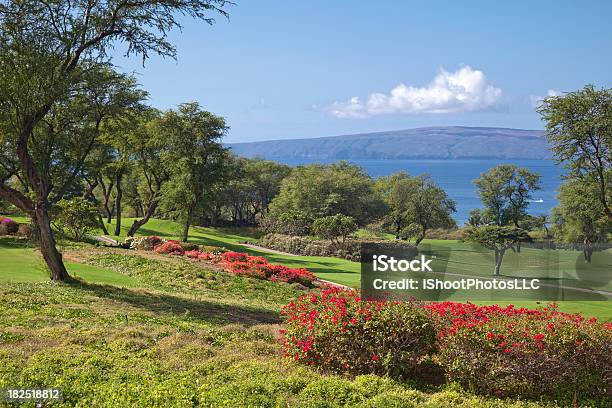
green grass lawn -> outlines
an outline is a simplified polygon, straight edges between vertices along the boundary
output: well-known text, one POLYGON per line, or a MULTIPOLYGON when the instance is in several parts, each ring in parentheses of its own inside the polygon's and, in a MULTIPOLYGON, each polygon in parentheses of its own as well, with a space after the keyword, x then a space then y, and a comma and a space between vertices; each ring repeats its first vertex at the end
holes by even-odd
MULTIPOLYGON (((49 274, 42 258, 36 249, 28 246, 23 241, 5 237, 0 237, 0 282, 44 282, 49 281, 49 274)), ((66 266, 72 276, 94 282, 103 284, 122 285, 120 286, 132 287, 136 285, 134 279, 123 274, 92 266, 68 261, 66 266)))
MULTIPOLYGON (((190 241, 201 244, 223 246, 229 249, 267 257, 271 262, 298 268, 307 268, 323 279, 357 288, 360 284, 360 267, 359 263, 331 257, 294 256, 272 253, 268 251, 245 247, 241 242, 255 240, 249 229, 193 227, 190 232, 190 241)), ((608 278, 612 269, 612 251, 594 253, 593 265, 589 266, 582 262, 579 251, 555 251, 555 259, 544 256, 546 251, 524 248, 520 255, 508 251, 501 270, 506 276, 539 277, 549 262, 558 265, 557 273, 572 285, 596 289, 612 290, 612 286, 608 278)), ((439 240, 425 240, 421 250, 438 258, 433 262, 434 270, 445 270, 449 272, 480 276, 491 276, 492 263, 492 253, 457 241, 439 240)), ((28 266, 20 275, 11 274, 7 267, 17 270, 14 261, 10 260, 4 265, 0 265, 0 280, 46 280, 43 266, 32 250, 8 252, 7 260, 21 258, 21 262, 28 262, 28 266)), ((612 310, 609 301, 558 301, 561 310, 573 313, 580 313, 612 321, 612 310)), ((178 239, 180 235, 180 225, 171 221, 153 219, 138 231, 138 235, 158 235, 168 239, 178 239)), ((128 286, 133 285, 121 276, 105 274, 90 267, 68 263, 69 272, 81 276, 96 276, 100 279, 117 280, 117 284, 128 286)), ((517 306, 537 307, 539 302, 522 300, 511 302, 517 306)), ((124 239, 133 219, 124 219, 120 239, 124 239)), ((0 254, 9 249, 0 247, 0 254)), ((110 224, 108 230, 113 231, 114 225, 110 224)), ((477 303, 503 303, 481 301, 477 303)))
MULTIPOLYGON (((567 285, 611 291, 612 251, 601 252, 593 254, 593 265, 587 265, 582 260, 580 251, 546 251, 523 248, 520 255, 508 250, 501 272, 506 276, 549 278, 550 273, 544 274, 552 263, 556 266, 555 277, 560 276, 567 285), (546 252, 554 252, 553 258, 546 252)), ((212 228, 192 227, 189 241, 201 244, 221 246, 255 255, 263 255, 273 263, 278 263, 292 267, 307 268, 323 279, 357 288, 360 284, 360 263, 331 257, 292 256, 272 253, 267 251, 245 247, 239 242, 254 241, 253 237, 246 234, 244 229, 230 228, 212 228)), ((493 255, 490 251, 457 241, 441 240, 424 240, 421 250, 430 256, 438 257, 433 262, 434 270, 444 270, 449 272, 477 276, 492 276, 493 255)), ((572 313, 580 313, 606 320, 612 320, 612 310, 609 297, 606 301, 558 301, 560 309, 572 313)), ((180 235, 180 226, 172 221, 153 219, 139 231, 138 235, 158 235, 168 239, 178 239, 180 235)), ((520 300, 510 302, 516 305, 534 308, 542 303, 535 301, 520 300)), ((120 238, 124 238, 133 220, 127 219, 124 224, 120 238)), ((476 303, 502 303, 480 301, 476 303)))

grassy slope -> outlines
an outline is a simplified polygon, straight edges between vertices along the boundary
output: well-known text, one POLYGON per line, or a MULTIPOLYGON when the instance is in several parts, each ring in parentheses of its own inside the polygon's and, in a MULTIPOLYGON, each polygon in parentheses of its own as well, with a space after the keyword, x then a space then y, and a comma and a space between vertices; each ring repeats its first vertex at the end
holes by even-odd
MULTIPOLYGON (((354 287, 359 287, 360 264, 355 262, 329 257, 290 256, 246 247, 239 243, 250 239, 242 230, 232 229, 220 229, 193 227, 190 234, 190 241, 202 244, 224 246, 230 249, 266 256, 272 262, 294 267, 303 267, 315 272, 320 278, 354 287)), ((425 240, 422 249, 439 258, 448 259, 448 265, 441 265, 439 261, 434 261, 434 270, 443 270, 481 276, 491 276, 492 255, 489 251, 475 250, 472 246, 455 241, 425 240)), ((612 252, 594 254, 594 266, 584 267, 578 251, 559 251, 561 259, 551 260, 560 266, 559 274, 572 278, 576 277, 576 265, 581 265, 578 273, 582 275, 589 274, 598 279, 583 279, 583 286, 611 291, 612 283, 604 278, 609 275, 612 262, 612 252)), ((559 303, 561 310, 574 313, 580 313, 606 320, 612 320, 612 311, 609 301, 564 301, 559 303)), ((180 229, 178 224, 168 221, 153 219, 139 231, 139 235, 159 235, 167 239, 178 238, 180 229)), ((529 263, 545 265, 548 260, 542 256, 543 251, 523 248, 521 256, 508 252, 504 260, 504 266, 508 271, 519 264, 522 259, 530 258, 529 263)), ((516 306, 536 307, 538 303, 531 301, 514 301, 516 306)), ((122 238, 124 237, 132 221, 127 219, 122 228, 122 238)), ((540 271, 536 269, 525 276, 537 277, 540 271)), ((573 280, 572 285, 577 283, 573 280)))
POLYGON ((103 283, 97 275, 84 275, 80 282, 67 285, 36 281, 41 278, 32 271, 32 249, 10 247, 10 239, 3 238, 2 259, 12 258, 12 266, 4 270, 31 282, 0 282, 0 387, 59 387, 64 389, 65 406, 150 407, 229 406, 297 406, 324 407, 347 406, 377 407, 392 406, 453 407, 535 407, 539 404, 483 398, 452 388, 417 390, 390 380, 369 376, 348 379, 322 375, 312 370, 297 366, 280 355, 277 339, 280 307, 302 292, 288 285, 250 279, 208 270, 185 259, 134 253, 130 251, 82 247, 65 250, 66 257, 81 259, 83 270, 95 269, 109 276, 120 275, 134 284, 133 288, 103 283), (26 251, 29 255, 21 258, 11 251, 26 251))

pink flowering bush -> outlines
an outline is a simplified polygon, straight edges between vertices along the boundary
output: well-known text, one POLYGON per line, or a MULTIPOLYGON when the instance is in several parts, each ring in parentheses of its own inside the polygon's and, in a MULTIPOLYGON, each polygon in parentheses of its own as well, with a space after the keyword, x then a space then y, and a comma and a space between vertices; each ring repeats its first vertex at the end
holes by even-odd
POLYGON ((15 234, 18 232, 19 228, 19 224, 13 220, 9 218, 0 216, 0 226, 4 234, 15 234))
POLYGON ((428 372, 429 356, 435 348, 436 330, 432 320, 422 308, 413 303, 383 302, 367 302, 362 300, 354 290, 328 289, 322 291, 305 294, 282 309, 285 325, 283 347, 285 355, 296 361, 330 372, 356 375, 370 373, 392 376, 398 378, 414 378, 428 372))

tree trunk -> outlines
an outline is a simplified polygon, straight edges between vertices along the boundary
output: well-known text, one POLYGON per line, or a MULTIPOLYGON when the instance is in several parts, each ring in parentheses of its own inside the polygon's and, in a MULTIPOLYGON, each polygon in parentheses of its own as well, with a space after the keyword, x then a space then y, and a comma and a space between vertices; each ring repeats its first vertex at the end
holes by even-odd
POLYGON ((495 250, 495 264, 494 275, 499 277, 500 273, 501 267, 505 250, 495 250))
POLYGON ((140 227, 141 227, 147 223, 153 215, 155 211, 157 206, 157 202, 155 202, 150 204, 142 219, 134 221, 127 234, 128 237, 133 237, 140 227))
POLYGON ((98 180, 94 180, 93 182, 86 180, 89 186, 86 191, 84 198, 89 200, 96 206, 98 218, 99 227, 100 227, 104 235, 110 235, 104 223, 103 216, 102 212, 100 208, 99 202, 95 196, 94 191, 98 184, 98 180))
POLYGON ((115 236, 120 236, 121 232, 122 214, 122 193, 123 195, 122 188, 122 183, 123 173, 119 172, 116 179, 116 190, 117 192, 115 209, 116 207, 116 219, 115 232, 115 236))
POLYGON ((114 215, 115 211, 115 204, 113 204, 109 211, 108 209, 107 216, 107 224, 111 224, 112 223, 112 219, 114 215))
POLYGON ((426 233, 426 229, 427 228, 423 227, 422 232, 417 238, 415 242, 415 246, 418 246, 422 241, 425 237, 426 233))
POLYGON ((33 221, 39 234, 40 248, 42 255, 51 272, 51 279, 55 281, 66 281, 69 277, 68 273, 63 263, 62 256, 56 248, 56 243, 50 224, 50 220, 47 208, 43 205, 38 205, 35 209, 33 214, 33 221))
POLYGON ((183 234, 182 241, 184 242, 188 242, 189 230, 192 222, 194 209, 193 210, 194 206, 191 206, 188 211, 187 219, 186 220, 183 229, 183 234))
POLYGON ((101 210, 98 207, 97 211, 98 215, 98 219, 99 225, 104 235, 109 235, 109 232, 104 222, 101 210))
POLYGON ((590 263, 591 263, 593 250, 592 243, 590 240, 586 239, 584 241, 583 255, 584 253, 585 262, 590 263))

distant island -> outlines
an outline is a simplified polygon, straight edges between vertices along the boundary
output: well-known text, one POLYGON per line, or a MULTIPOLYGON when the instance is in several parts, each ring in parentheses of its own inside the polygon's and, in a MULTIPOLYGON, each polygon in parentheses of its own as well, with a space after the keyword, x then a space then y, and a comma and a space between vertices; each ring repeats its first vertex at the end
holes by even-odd
POLYGON ((543 131, 485 127, 428 127, 422 128, 315 138, 276 140, 227 144, 235 154, 246 157, 259 157, 269 159, 351 160, 368 159, 548 159, 551 155, 543 131))

